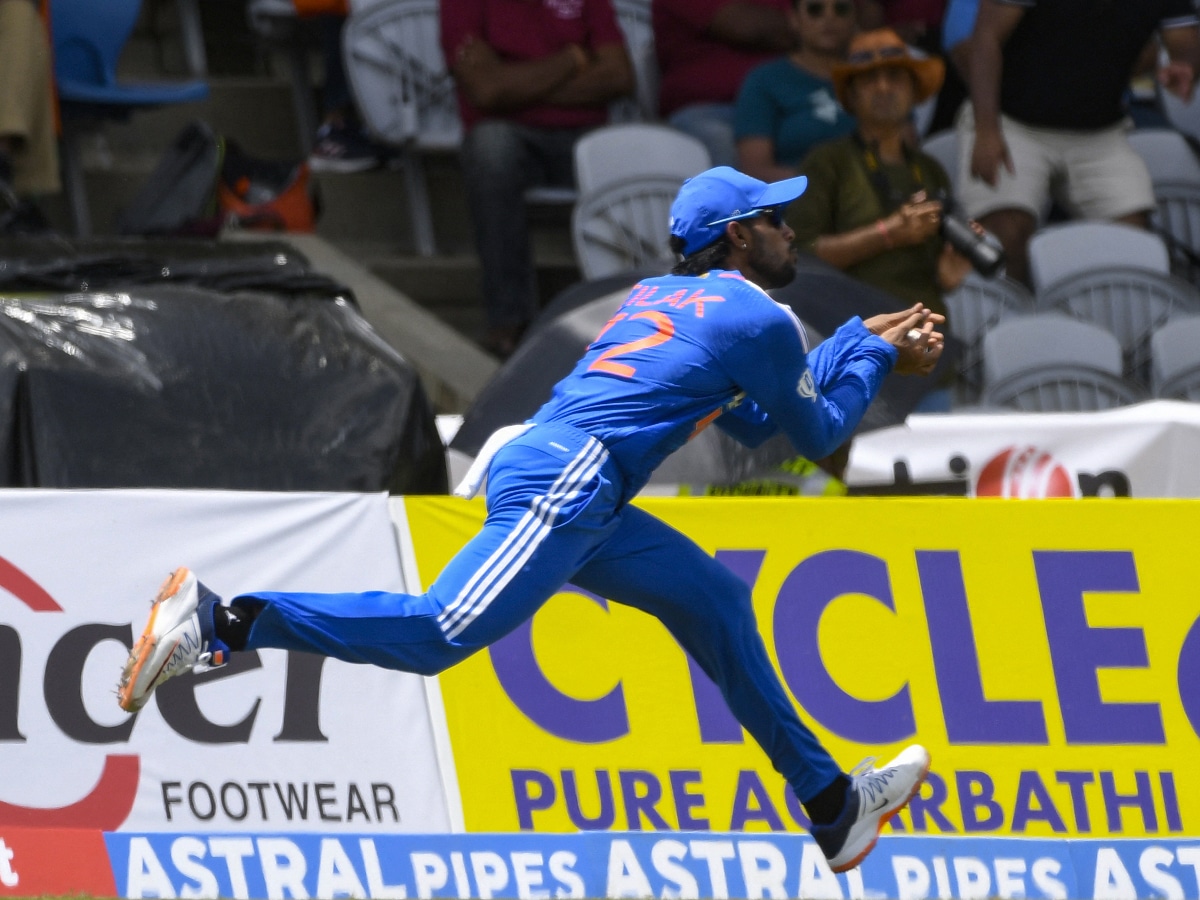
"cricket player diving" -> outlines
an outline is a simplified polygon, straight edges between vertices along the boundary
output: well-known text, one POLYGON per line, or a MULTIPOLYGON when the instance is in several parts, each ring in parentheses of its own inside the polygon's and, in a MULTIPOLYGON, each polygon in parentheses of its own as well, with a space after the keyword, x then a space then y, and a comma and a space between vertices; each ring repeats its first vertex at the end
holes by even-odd
POLYGON ((807 186, 803 176, 768 184, 724 166, 698 174, 682 186, 670 210, 670 245, 680 259, 670 274, 641 280, 542 408, 529 421, 504 428, 490 439, 456 493, 469 497, 486 480, 487 520, 423 595, 377 592, 336 594, 251 592, 223 601, 183 567, 167 578, 119 679, 119 704, 130 713, 142 708, 158 685, 179 674, 224 665, 235 652, 265 648, 296 649, 428 676, 442 671, 504 636, 529 618, 568 581, 600 596, 641 610, 659 619, 720 689, 729 708, 788 782, 812 823, 811 833, 836 873, 856 867, 874 846, 883 824, 916 794, 931 765, 928 751, 914 744, 882 767, 844 771, 799 717, 759 637, 748 586, 684 535, 630 503, 662 460, 709 424, 754 447, 782 429, 798 452, 813 460, 827 456, 851 435, 889 371, 928 375, 943 350, 942 317, 919 305, 898 313, 848 321, 811 352, 800 320, 766 293, 793 280, 798 256, 783 211, 807 186))

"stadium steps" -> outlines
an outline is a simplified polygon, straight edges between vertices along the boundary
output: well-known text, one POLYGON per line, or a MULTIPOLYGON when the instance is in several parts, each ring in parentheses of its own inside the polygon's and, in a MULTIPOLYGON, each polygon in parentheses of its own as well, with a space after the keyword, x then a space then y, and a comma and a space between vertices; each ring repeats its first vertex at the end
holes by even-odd
MULTIPOLYGON (((461 412, 496 365, 472 343, 483 327, 479 266, 475 255, 461 169, 454 153, 425 156, 426 183, 431 201, 438 255, 427 258, 416 255, 402 173, 389 169, 351 175, 315 174, 323 210, 315 236, 298 236, 296 244, 318 264, 334 266, 369 288, 362 308, 382 336, 415 363, 426 378, 439 412, 461 412)), ((115 234, 115 216, 137 192, 171 141, 188 122, 200 117, 252 155, 267 159, 299 159, 300 153, 293 101, 283 62, 256 42, 244 25, 244 0, 206 0, 200 5, 208 47, 210 98, 200 103, 140 112, 123 122, 106 124, 85 146, 83 163, 94 230, 101 235, 115 234)), ((122 78, 186 78, 182 51, 175 37, 174 0, 151 0, 120 64, 122 78)), ((543 303, 580 278, 570 241, 568 207, 535 209, 531 225, 540 296, 543 303)), ((63 197, 47 198, 42 205, 55 227, 69 232, 69 214, 63 197)), ((319 63, 314 58, 314 72, 319 80, 319 63)))
MULTIPOLYGON (((322 210, 316 234, 360 262, 380 278, 421 305, 471 341, 479 337, 483 328, 479 267, 474 248, 462 174, 456 155, 444 154, 424 158, 438 254, 430 258, 416 255, 403 174, 390 168, 347 175, 320 173, 314 175, 322 210)), ((201 117, 220 133, 237 141, 247 152, 265 159, 298 159, 299 153, 289 85, 277 79, 240 77, 210 77, 211 95, 205 102, 142 112, 123 122, 107 124, 85 143, 83 160, 93 227, 97 234, 114 234, 117 213, 132 199, 174 137, 190 121, 201 117)), ((569 236, 570 211, 566 206, 533 209, 530 222, 541 303, 580 279, 569 236)), ((69 217, 64 198, 58 196, 43 204, 53 223, 68 231, 69 217)))

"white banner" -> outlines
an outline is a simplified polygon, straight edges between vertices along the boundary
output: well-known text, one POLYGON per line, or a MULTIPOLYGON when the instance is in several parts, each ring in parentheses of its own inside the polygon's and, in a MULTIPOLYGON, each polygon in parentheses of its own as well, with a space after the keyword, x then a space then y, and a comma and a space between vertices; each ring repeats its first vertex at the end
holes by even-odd
POLYGON ((854 440, 846 479, 851 488, 869 492, 928 493, 1032 498, 1093 496, 1200 497, 1200 405, 1174 401, 1155 401, 1103 412, 1049 414, 993 413, 910 416, 904 425, 875 431, 854 440))
POLYGON ((230 665, 202 676, 185 676, 167 683, 135 718, 119 710, 114 693, 120 669, 162 580, 178 565, 189 565, 209 588, 224 596, 253 590, 342 591, 405 589, 396 541, 384 495, 150 491, 5 491, 0 501, 0 825, 96 828, 107 831, 444 832, 451 826, 423 678, 281 650, 236 654, 230 665))

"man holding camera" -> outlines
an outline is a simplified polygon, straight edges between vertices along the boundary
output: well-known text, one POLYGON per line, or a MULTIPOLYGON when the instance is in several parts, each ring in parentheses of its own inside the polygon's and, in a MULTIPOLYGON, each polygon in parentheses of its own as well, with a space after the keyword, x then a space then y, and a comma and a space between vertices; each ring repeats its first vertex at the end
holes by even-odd
MULTIPOLYGON (((854 134, 816 147, 799 167, 809 180, 806 192, 789 207, 788 223, 795 231, 797 245, 837 268, 896 297, 898 309, 916 302, 945 315, 944 293, 956 288, 971 269, 971 262, 942 238, 943 198, 950 197, 950 178, 936 160, 912 147, 911 115, 915 106, 941 89, 945 66, 939 58, 916 58, 894 30, 884 28, 862 33, 851 42, 846 62, 833 68, 833 83, 838 100, 857 118, 858 126, 854 134)), ((948 411, 951 401, 949 389, 931 391, 918 409, 922 411, 948 411)))

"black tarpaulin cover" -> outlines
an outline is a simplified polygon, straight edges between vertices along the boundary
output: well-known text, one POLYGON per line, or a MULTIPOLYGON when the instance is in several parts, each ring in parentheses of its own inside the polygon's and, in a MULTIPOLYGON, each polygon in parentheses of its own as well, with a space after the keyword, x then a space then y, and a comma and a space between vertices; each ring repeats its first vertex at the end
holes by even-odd
MULTIPOLYGON (((346 298, 297 293, 221 292, 167 283, 79 293, 22 293, 0 288, 0 485, 66 488, 165 487, 276 490, 337 490, 433 493, 446 491, 444 459, 433 415, 414 370, 375 334, 346 298)), ((197 259, 191 264, 228 273, 239 267, 197 259)), ((36 268, 36 260, 26 259, 20 265, 36 268)))
POLYGON ((118 290, 137 285, 187 284, 219 291, 258 290, 278 295, 353 298, 348 288, 313 270, 307 258, 285 242, 260 240, 236 242, 210 240, 157 238, 111 238, 75 239, 57 235, 6 239, 0 245, 0 291, 83 291, 118 290))

